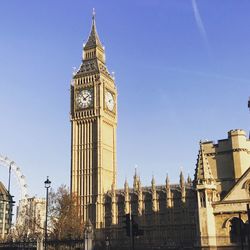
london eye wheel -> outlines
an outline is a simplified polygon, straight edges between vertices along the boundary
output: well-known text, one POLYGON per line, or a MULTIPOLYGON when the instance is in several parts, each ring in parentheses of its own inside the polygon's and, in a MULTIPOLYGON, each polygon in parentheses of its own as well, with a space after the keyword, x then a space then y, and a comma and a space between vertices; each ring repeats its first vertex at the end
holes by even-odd
MULTIPOLYGON (((20 190, 20 196, 21 200, 24 200, 28 198, 28 193, 26 179, 24 175, 22 173, 20 168, 14 161, 10 159, 6 156, 0 155, 0 166, 7 167, 9 170, 11 174, 9 176, 9 185, 10 187, 10 177, 13 172, 17 180, 20 190)), ((9 189, 9 187, 7 188, 9 189)))

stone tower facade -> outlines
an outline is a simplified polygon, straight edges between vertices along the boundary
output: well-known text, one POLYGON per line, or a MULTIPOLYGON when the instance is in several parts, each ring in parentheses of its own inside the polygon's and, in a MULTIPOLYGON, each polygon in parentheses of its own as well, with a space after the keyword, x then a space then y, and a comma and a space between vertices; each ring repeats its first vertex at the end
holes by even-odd
POLYGON ((105 51, 97 33, 95 19, 95 14, 93 13, 91 32, 86 43, 83 47, 83 53, 82 62, 79 68, 73 77, 71 85, 71 187, 71 192, 77 195, 80 212, 83 221, 91 221, 95 228, 101 228, 104 222, 103 199, 103 194, 109 190, 111 186, 116 187, 116 137, 117 115, 117 92, 113 77, 110 74, 106 66, 105 51))

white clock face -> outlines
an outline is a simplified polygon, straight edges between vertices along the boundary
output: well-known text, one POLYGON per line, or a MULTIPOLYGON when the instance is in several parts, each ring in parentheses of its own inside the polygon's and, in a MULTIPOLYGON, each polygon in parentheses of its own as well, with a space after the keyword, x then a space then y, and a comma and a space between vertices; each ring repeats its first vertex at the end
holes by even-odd
POLYGON ((111 111, 113 111, 114 107, 114 99, 112 94, 108 91, 105 93, 105 101, 107 108, 111 111))
POLYGON ((84 89, 86 90, 82 90, 77 93, 76 99, 76 103, 78 108, 87 108, 91 106, 93 98, 92 95, 92 91, 90 90, 84 89))

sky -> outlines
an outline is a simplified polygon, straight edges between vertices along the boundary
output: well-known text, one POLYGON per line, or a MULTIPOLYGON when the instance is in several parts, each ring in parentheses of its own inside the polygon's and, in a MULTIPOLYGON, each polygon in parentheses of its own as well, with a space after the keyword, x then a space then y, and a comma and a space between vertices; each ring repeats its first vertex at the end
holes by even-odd
MULTIPOLYGON (((109 0, 105 1, 97 0, 59 0, 27 1, 14 0, 0 2, 0 154, 7 156, 19 166, 27 181, 29 196, 45 196, 44 182, 47 175, 52 180, 52 188, 56 189, 62 184, 70 184, 70 95, 69 90, 73 69, 81 64, 82 44, 87 40, 91 25, 92 8, 95 7, 97 28, 101 41, 105 45, 107 64, 110 72, 114 72, 118 91, 118 118, 117 141, 118 187, 122 188, 126 177, 131 187, 136 165, 143 185, 149 185, 153 174, 158 185, 165 183, 167 173, 171 183, 178 183, 181 169, 187 179, 188 174, 193 178, 200 140, 212 140, 225 139, 229 130, 239 128, 246 130, 248 135, 250 118, 247 103, 250 92, 250 0, 129 0, 125 1, 109 0)), ((0 165, 0 180, 7 185, 8 171, 6 167, 0 165)), ((10 188, 18 201, 19 188, 17 181, 14 177, 10 188)))

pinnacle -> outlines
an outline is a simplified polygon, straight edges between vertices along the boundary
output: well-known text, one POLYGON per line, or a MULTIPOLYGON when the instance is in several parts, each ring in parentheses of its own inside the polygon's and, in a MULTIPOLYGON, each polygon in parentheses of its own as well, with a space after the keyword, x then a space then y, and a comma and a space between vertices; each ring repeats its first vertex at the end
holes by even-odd
POLYGON ((87 49, 95 48, 96 47, 101 47, 99 48, 103 49, 103 45, 102 45, 97 32, 95 18, 95 11, 93 8, 92 24, 91 31, 87 41, 84 47, 85 51, 87 49))
POLYGON ((196 181, 203 180, 201 181, 205 180, 211 182, 209 181, 214 180, 208 160, 204 153, 204 151, 202 143, 200 143, 200 147, 197 164, 195 176, 195 179, 196 181))
POLYGON ((166 186, 169 187, 170 186, 170 182, 168 174, 167 173, 166 180, 166 186))
POLYGON ((153 174, 151 182, 152 186, 155 186, 155 179, 153 174))

